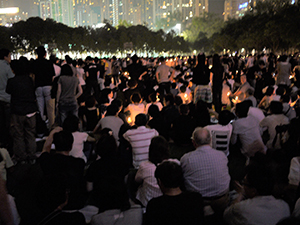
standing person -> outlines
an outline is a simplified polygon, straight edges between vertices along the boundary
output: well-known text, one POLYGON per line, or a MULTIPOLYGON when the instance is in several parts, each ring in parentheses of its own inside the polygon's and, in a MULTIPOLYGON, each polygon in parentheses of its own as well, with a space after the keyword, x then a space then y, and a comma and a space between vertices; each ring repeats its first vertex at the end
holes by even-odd
POLYGON ((166 94, 170 93, 170 82, 173 78, 174 76, 175 70, 168 66, 166 64, 164 57, 160 57, 159 62, 160 60, 161 65, 157 68, 156 73, 156 78, 159 85, 159 92, 162 99, 165 94, 166 91, 166 94), (169 73, 171 73, 171 75, 169 78, 169 73))
POLYGON ((114 81, 114 85, 117 85, 119 82, 119 72, 121 71, 121 67, 116 57, 114 56, 112 57, 111 66, 111 75, 114 81))
POLYGON ((94 93, 93 94, 95 97, 98 102, 98 100, 100 91, 100 87, 98 83, 98 79, 100 72, 96 64, 94 64, 92 58, 89 56, 88 56, 85 61, 86 63, 85 70, 86 82, 85 95, 88 96, 92 94, 92 89, 94 93))
POLYGON ((11 124, 10 129, 13 140, 13 150, 15 159, 19 162, 24 161, 30 161, 36 158, 35 154, 36 150, 35 134, 36 128, 36 115, 37 109, 35 92, 33 80, 29 75, 29 71, 28 66, 25 62, 17 61, 12 61, 12 68, 16 76, 8 80, 6 91, 7 93, 11 94, 11 124))
POLYGON ((291 64, 287 61, 288 57, 286 55, 282 55, 278 60, 277 67, 277 73, 276 85, 285 85, 289 86, 290 85, 290 81, 289 77, 291 73, 291 64))
POLYGON ((197 85, 194 92, 194 103, 196 103, 200 99, 204 101, 209 104, 213 103, 212 102, 212 93, 211 88, 209 85, 210 80, 210 76, 209 69, 207 65, 205 65, 205 55, 200 53, 197 57, 198 62, 197 66, 193 69, 193 80, 192 80, 195 85, 197 85))
POLYGON ((34 61, 32 71, 35 76, 35 84, 36 92, 35 90, 38 106, 38 108, 41 116, 45 121, 44 109, 46 104, 47 115, 48 119, 48 128, 50 129, 54 123, 55 117, 55 100, 51 98, 51 93, 53 77, 55 76, 55 72, 54 70, 53 63, 52 63, 46 59, 45 60, 46 54, 46 52, 44 47, 43 46, 39 46, 35 51, 38 56, 38 58, 34 61))
POLYGON ((222 105, 221 103, 222 87, 222 83, 224 71, 224 67, 222 65, 220 61, 220 58, 218 54, 215 54, 213 57, 213 66, 211 70, 211 76, 210 80, 212 81, 213 99, 213 102, 215 109, 216 112, 220 113, 222 105))
POLYGON ((11 54, 9 50, 7 49, 1 49, 0 52, 0 141, 1 147, 7 147, 8 142, 9 134, 7 131, 9 130, 10 120, 10 102, 11 96, 7 93, 6 92, 6 87, 8 79, 14 77, 14 74, 11 69, 9 63, 10 65, 11 59, 11 54))
POLYGON ((78 116, 78 109, 77 98, 82 94, 82 90, 81 86, 77 77, 73 76, 73 72, 70 66, 65 64, 66 65, 62 66, 61 75, 58 81, 57 101, 58 107, 58 115, 59 123, 62 124, 69 113, 73 115, 78 116))

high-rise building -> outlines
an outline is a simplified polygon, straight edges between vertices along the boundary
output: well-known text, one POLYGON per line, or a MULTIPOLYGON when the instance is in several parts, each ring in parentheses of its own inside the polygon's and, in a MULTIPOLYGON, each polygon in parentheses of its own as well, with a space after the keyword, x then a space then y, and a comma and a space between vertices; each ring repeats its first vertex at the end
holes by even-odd
POLYGON ((39 5, 40 15, 41 18, 45 20, 47 18, 51 18, 52 16, 52 12, 51 1, 41 1, 39 5))
POLYGON ((73 1, 71 0, 52 0, 52 18, 58 22, 60 22, 65 24, 69 26, 74 26, 74 18, 73 1))

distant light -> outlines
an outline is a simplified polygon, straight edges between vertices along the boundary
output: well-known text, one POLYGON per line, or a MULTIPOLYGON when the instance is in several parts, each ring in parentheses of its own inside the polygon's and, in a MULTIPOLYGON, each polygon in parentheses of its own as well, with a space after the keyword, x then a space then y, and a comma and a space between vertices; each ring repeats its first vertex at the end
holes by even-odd
POLYGON ((0 14, 15 14, 19 12, 19 8, 17 7, 10 7, 8 8, 0 8, 0 14))
POLYGON ((242 9, 247 8, 248 4, 248 2, 246 2, 244 3, 239 5, 239 10, 242 9))

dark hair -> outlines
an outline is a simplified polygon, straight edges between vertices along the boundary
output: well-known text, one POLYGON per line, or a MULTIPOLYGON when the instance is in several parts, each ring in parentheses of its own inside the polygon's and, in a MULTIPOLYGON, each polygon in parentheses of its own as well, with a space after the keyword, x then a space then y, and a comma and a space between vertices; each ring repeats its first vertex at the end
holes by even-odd
POLYGON ((65 55, 65 59, 67 64, 71 64, 73 60, 72 59, 69 55, 65 55))
POLYGON ((109 103, 109 100, 108 95, 113 91, 109 88, 106 88, 102 90, 100 96, 99 102, 100 104, 109 103))
POLYGON ((128 87, 131 88, 135 87, 137 85, 137 81, 134 79, 132 79, 128 81, 128 87))
POLYGON ((106 116, 115 116, 119 110, 119 108, 116 104, 112 104, 108 106, 107 109, 105 117, 106 116))
POLYGON ((43 47, 45 46, 40 46, 38 47, 37 47, 35 51, 38 56, 38 58, 43 58, 45 56, 46 52, 45 48, 43 47))
POLYGON ((281 97, 282 102, 287 103, 289 103, 290 99, 290 96, 287 94, 283 95, 281 97))
POLYGON ((280 95, 281 96, 285 94, 286 92, 286 91, 285 87, 281 86, 277 86, 279 87, 277 88, 275 93, 277 94, 275 95, 280 95))
POLYGON ((271 195, 273 190, 274 185, 274 181, 273 176, 271 171, 271 167, 266 164, 268 163, 258 162, 252 162, 246 169, 246 176, 250 186, 256 189, 260 196, 261 195, 271 195))
POLYGON ((139 103, 141 100, 142 99, 140 93, 136 92, 135 92, 130 96, 130 100, 134 103, 139 103))
POLYGON ((198 54, 197 59, 199 67, 200 66, 204 66, 205 64, 205 54, 204 53, 202 54, 198 54))
POLYGON ((230 121, 234 119, 234 115, 228 110, 222 110, 219 114, 219 124, 225 126, 228 124, 229 124, 230 121))
POLYGON ((164 160, 169 158, 169 148, 168 143, 164 137, 162 136, 156 136, 151 139, 151 142, 149 148, 149 161, 156 165, 164 160))
POLYGON ((236 113, 238 116, 238 117, 242 118, 247 117, 249 108, 250 106, 249 101, 243 101, 243 102, 236 104, 236 113))
POLYGON ((73 144, 74 139, 72 133, 64 130, 54 134, 53 138, 53 142, 55 146, 55 150, 58 151, 71 151, 73 144))
POLYGON ((157 105, 153 104, 151 104, 148 109, 148 114, 152 117, 154 118, 159 115, 160 111, 159 112, 159 107, 157 105))
POLYGON ((174 104, 174 97, 170 92, 168 95, 167 93, 164 97, 166 103, 167 102, 169 101, 171 106, 172 105, 174 104))
POLYGON ((8 57, 8 56, 10 52, 11 51, 5 48, 1 48, 3 49, 0 49, 0 60, 4 60, 4 57, 8 57))
POLYGON ((73 74, 72 68, 67 64, 66 64, 62 66, 61 69, 61 73, 62 77, 63 75, 68 76, 72 76, 73 74))
POLYGON ((87 96, 85 101, 85 105, 87 108, 91 108, 95 106, 96 102, 96 101, 95 97, 90 95, 91 96, 87 96))
POLYGON ((270 96, 272 95, 274 91, 274 87, 270 86, 269 85, 266 91, 265 95, 270 96))
POLYGON ((181 97, 180 96, 176 96, 175 95, 174 100, 176 106, 181 106, 179 105, 183 104, 183 101, 181 97))
POLYGON ((25 61, 16 60, 12 60, 10 64, 12 70, 16 76, 24 75, 28 75, 29 73, 28 63, 24 62, 25 61))
POLYGON ((156 92, 151 92, 153 93, 149 94, 148 98, 150 102, 156 102, 156 92))
POLYGON ((185 87, 187 86, 183 85, 180 87, 180 91, 183 93, 185 93, 187 88, 185 87))
POLYGON ((283 110, 283 107, 281 102, 277 101, 271 101, 269 108, 272 114, 281 114, 283 110))
POLYGON ((146 125, 148 121, 147 115, 146 115, 142 113, 141 113, 137 115, 136 114, 135 121, 135 125, 138 126, 146 126, 146 125))
POLYGON ((189 106, 186 104, 182 104, 179 106, 179 110, 182 115, 187 115, 189 111, 189 106))
POLYGON ((122 99, 118 98, 114 99, 111 103, 111 105, 116 105, 119 109, 122 105, 123 107, 123 103, 122 99))
POLYGON ((117 146, 116 141, 112 133, 112 130, 108 128, 103 128, 100 132, 99 134, 100 136, 96 145, 95 153, 104 159, 107 158, 112 158, 116 156, 117 152, 117 146))
POLYGON ((164 187, 169 188, 175 188, 180 187, 183 182, 183 174, 182 169, 180 165, 174 162, 168 161, 164 161, 164 162, 157 166, 156 170, 155 171, 155 175, 156 179, 159 179, 164 186, 164 187))
POLYGON ((79 118, 77 116, 73 115, 70 115, 64 120, 63 125, 63 130, 68 131, 72 133, 78 131, 79 118))

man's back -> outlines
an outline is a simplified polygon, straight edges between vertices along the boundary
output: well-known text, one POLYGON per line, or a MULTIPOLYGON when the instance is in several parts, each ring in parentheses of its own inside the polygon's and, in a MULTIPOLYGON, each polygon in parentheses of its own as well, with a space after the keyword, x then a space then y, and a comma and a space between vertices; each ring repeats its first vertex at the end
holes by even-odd
POLYGON ((185 185, 188 191, 198 192, 204 197, 210 197, 221 196, 228 192, 229 186, 230 178, 227 165, 228 161, 227 158, 223 152, 212 149, 209 145, 205 145, 197 148, 196 150, 186 154, 181 158, 181 165, 183 170, 185 185))
POLYGON ((146 126, 141 126, 136 129, 132 129, 127 131, 123 136, 127 141, 129 141, 132 147, 133 159, 133 166, 138 169, 140 162, 148 160, 148 156, 149 148, 151 140, 154 136, 158 136, 158 132, 154 129, 150 129, 145 127, 146 126))

